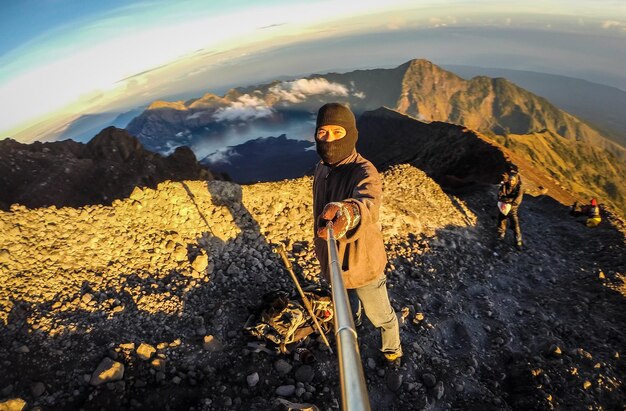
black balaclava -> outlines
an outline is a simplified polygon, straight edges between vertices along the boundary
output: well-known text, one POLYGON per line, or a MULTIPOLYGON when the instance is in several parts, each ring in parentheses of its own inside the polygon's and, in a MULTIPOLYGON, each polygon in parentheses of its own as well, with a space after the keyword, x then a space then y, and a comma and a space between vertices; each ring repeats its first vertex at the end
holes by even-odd
POLYGON ((317 152, 325 164, 332 166, 335 165, 349 156, 355 148, 358 137, 358 132, 354 115, 348 107, 338 103, 328 103, 321 107, 318 112, 315 133, 316 148, 317 152), (329 142, 317 140, 317 131, 320 127, 326 125, 333 125, 342 126, 346 131, 346 135, 341 139, 329 142))

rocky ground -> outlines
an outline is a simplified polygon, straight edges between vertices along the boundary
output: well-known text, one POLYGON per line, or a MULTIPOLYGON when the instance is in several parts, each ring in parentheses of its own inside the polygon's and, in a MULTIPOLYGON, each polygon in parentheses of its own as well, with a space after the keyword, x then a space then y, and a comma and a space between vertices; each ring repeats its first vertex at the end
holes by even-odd
MULTIPOLYGON (((204 410, 337 409, 340 405, 336 360, 317 339, 309 338, 303 342, 317 361, 307 365, 246 335, 243 326, 266 292, 278 289, 295 290, 271 244, 285 242, 304 284, 316 284, 318 267, 312 253, 311 179, 243 186, 221 181, 164 182, 155 189, 139 189, 110 205, 29 209, 16 205, 0 216, 0 409, 100 409, 185 409, 204 410)), ((387 371, 378 352, 379 334, 367 321, 358 333, 372 409, 623 409, 626 400, 624 350, 626 346, 626 281, 624 224, 608 217, 598 228, 589 229, 568 215, 566 208, 546 196, 525 198, 520 213, 526 246, 522 253, 512 248, 510 236, 505 244, 494 244, 495 207, 493 201, 495 186, 476 187, 457 197, 448 196, 418 169, 400 165, 385 173, 385 204, 381 217, 390 261, 386 270, 392 303, 400 317, 405 356, 398 374, 387 371)))

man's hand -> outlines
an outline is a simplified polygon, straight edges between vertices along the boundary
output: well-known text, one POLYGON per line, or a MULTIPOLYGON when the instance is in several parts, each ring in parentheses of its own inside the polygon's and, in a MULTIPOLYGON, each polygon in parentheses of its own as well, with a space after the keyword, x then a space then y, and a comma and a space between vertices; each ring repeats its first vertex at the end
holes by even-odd
POLYGON ((328 232, 326 225, 328 221, 332 221, 335 238, 339 239, 345 235, 350 230, 356 227, 360 220, 360 213, 357 205, 349 202, 331 202, 326 205, 318 219, 318 226, 317 235, 326 240, 328 237, 328 232))

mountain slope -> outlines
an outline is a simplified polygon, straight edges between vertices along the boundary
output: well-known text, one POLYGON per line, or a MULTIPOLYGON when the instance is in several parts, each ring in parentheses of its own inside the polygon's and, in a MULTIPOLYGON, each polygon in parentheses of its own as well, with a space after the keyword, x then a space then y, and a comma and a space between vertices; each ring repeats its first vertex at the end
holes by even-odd
POLYGON ((171 141, 171 144, 192 144, 197 139, 224 134, 230 123, 245 121, 250 125, 287 121, 296 113, 301 120, 311 121, 311 114, 325 102, 332 100, 349 103, 356 113, 386 106, 425 121, 443 121, 462 125, 488 134, 503 134, 507 133, 526 134, 547 130, 568 139, 587 142, 610 151, 621 159, 626 161, 626 149, 603 137, 598 131, 556 107, 546 100, 529 92, 502 78, 477 77, 467 81, 425 60, 412 60, 393 69, 359 70, 347 73, 332 73, 316 75, 292 81, 276 81, 268 84, 232 89, 222 97, 208 94, 200 98, 187 101, 154 103, 128 126, 128 131, 150 146, 156 142, 171 141))
MULTIPOLYGON (((463 127, 441 122, 425 123, 387 108, 382 108, 372 111, 366 111, 359 117, 357 125, 360 131, 357 149, 381 170, 397 164, 409 163, 421 169, 451 193, 473 184, 495 184, 512 163, 522 170, 527 190, 532 193, 546 193, 566 205, 578 201, 586 202, 590 197, 598 197, 603 204, 623 215, 626 204, 622 188, 625 184, 626 166, 607 152, 584 143, 569 140, 548 132, 529 135, 486 136, 463 127)), ((217 152, 201 161, 212 170, 226 173, 237 182, 273 181, 300 176, 313 169, 318 160, 316 153, 309 149, 310 143, 282 138, 261 138, 217 152)))
POLYGON ((615 157, 611 153, 581 142, 566 140, 546 131, 542 133, 535 133, 531 135, 520 135, 510 134, 504 137, 500 136, 492 137, 509 150, 518 154, 539 169, 543 170, 571 192, 576 194, 579 202, 587 203, 591 197, 600 198, 602 202, 610 204, 621 215, 626 215, 626 193, 622 187, 626 187, 626 164, 615 157))
MULTIPOLYGON (((69 409, 283 409, 278 400, 313 404, 323 410, 337 408, 340 396, 337 361, 316 337, 303 342, 317 361, 307 365, 247 336, 242 329, 266 292, 280 289, 297 294, 271 243, 284 241, 302 285, 319 285, 318 268, 312 249, 311 178, 243 186, 228 182, 210 181, 163 182, 154 189, 136 189, 130 197, 102 206, 0 210, 0 316, 1 406, 6 399, 23 399, 30 408, 69 409), (123 372, 99 385, 92 377, 100 364, 123 366, 123 372)), ((392 303, 400 318, 404 353, 400 384, 390 377, 380 358, 379 332, 366 321, 358 334, 372 409, 574 409, 583 404, 595 409, 619 409, 626 399, 626 372, 621 355, 626 334, 625 238, 608 217, 593 232, 569 216, 567 208, 546 197, 525 196, 520 213, 527 249, 521 254, 505 246, 494 250, 495 224, 494 187, 478 186, 463 197, 448 196, 423 172, 406 164, 383 173, 384 202, 380 215, 389 261, 385 271, 392 303)))
POLYGON ((567 139, 586 142, 610 151, 621 159, 626 161, 626 149, 603 137, 599 132, 572 116, 556 107, 546 100, 523 89, 503 78, 476 77, 467 81, 426 61, 415 60, 406 64, 402 95, 395 108, 400 112, 428 121, 443 121, 463 125, 474 130, 500 135, 511 133, 524 134, 548 130, 567 139))
POLYGON ((521 170, 527 189, 535 193, 545 192, 564 204, 572 204, 575 200, 586 202, 592 197, 597 197, 621 216, 626 212, 626 200, 623 188, 626 184, 626 165, 607 152, 584 143, 569 140, 547 132, 531 135, 485 136, 462 127, 437 122, 425 123, 391 110, 384 108, 365 113, 359 118, 358 126, 361 131, 357 147, 361 153, 378 167, 383 169, 393 164, 410 163, 427 172, 429 176, 444 186, 453 188, 476 182, 492 184, 497 183, 509 164, 515 164, 521 170))
POLYGON ((579 118, 622 146, 626 148, 626 92, 617 88, 580 79, 544 73, 517 70, 464 66, 446 65, 445 69, 453 72, 468 80, 477 76, 503 77, 525 89, 545 98, 558 107, 579 118))

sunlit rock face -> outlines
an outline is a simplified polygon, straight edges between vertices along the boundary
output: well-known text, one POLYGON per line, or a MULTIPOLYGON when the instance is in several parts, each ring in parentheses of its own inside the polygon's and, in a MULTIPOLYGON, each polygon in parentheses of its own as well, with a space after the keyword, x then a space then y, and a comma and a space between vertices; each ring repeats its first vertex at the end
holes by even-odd
MULTIPOLYGON (((0 227, 4 235, 0 251, 0 264, 6 286, 2 298, 4 309, 0 314, 4 322, 11 311, 13 296, 19 295, 31 304, 52 301, 55 307, 63 311, 80 307, 87 312, 98 313, 111 317, 125 310, 123 303, 107 293, 127 292, 137 310, 149 313, 161 312, 169 315, 183 312, 184 296, 178 293, 149 293, 141 282, 149 278, 155 281, 175 277, 189 288, 198 287, 207 282, 218 266, 226 270, 233 264, 241 270, 248 265, 244 260, 239 266, 240 253, 232 255, 224 250, 240 247, 251 250, 284 239, 294 242, 309 242, 312 227, 311 179, 305 179, 245 186, 219 181, 162 182, 156 189, 136 188, 128 198, 115 200, 111 206, 95 205, 78 208, 56 207, 33 209, 15 205, 7 212, 0 214, 0 227)), ((383 208, 381 223, 389 235, 405 235, 409 232, 426 233, 446 225, 464 226, 473 224, 475 219, 469 210, 455 207, 449 197, 422 172, 410 166, 400 166, 387 172, 386 189, 389 200, 383 208), (420 216, 436 205, 441 211, 423 223, 420 216)), ((39 317, 40 328, 58 332, 61 328, 39 317)), ((263 269, 268 259, 256 257, 255 269, 263 269)))

